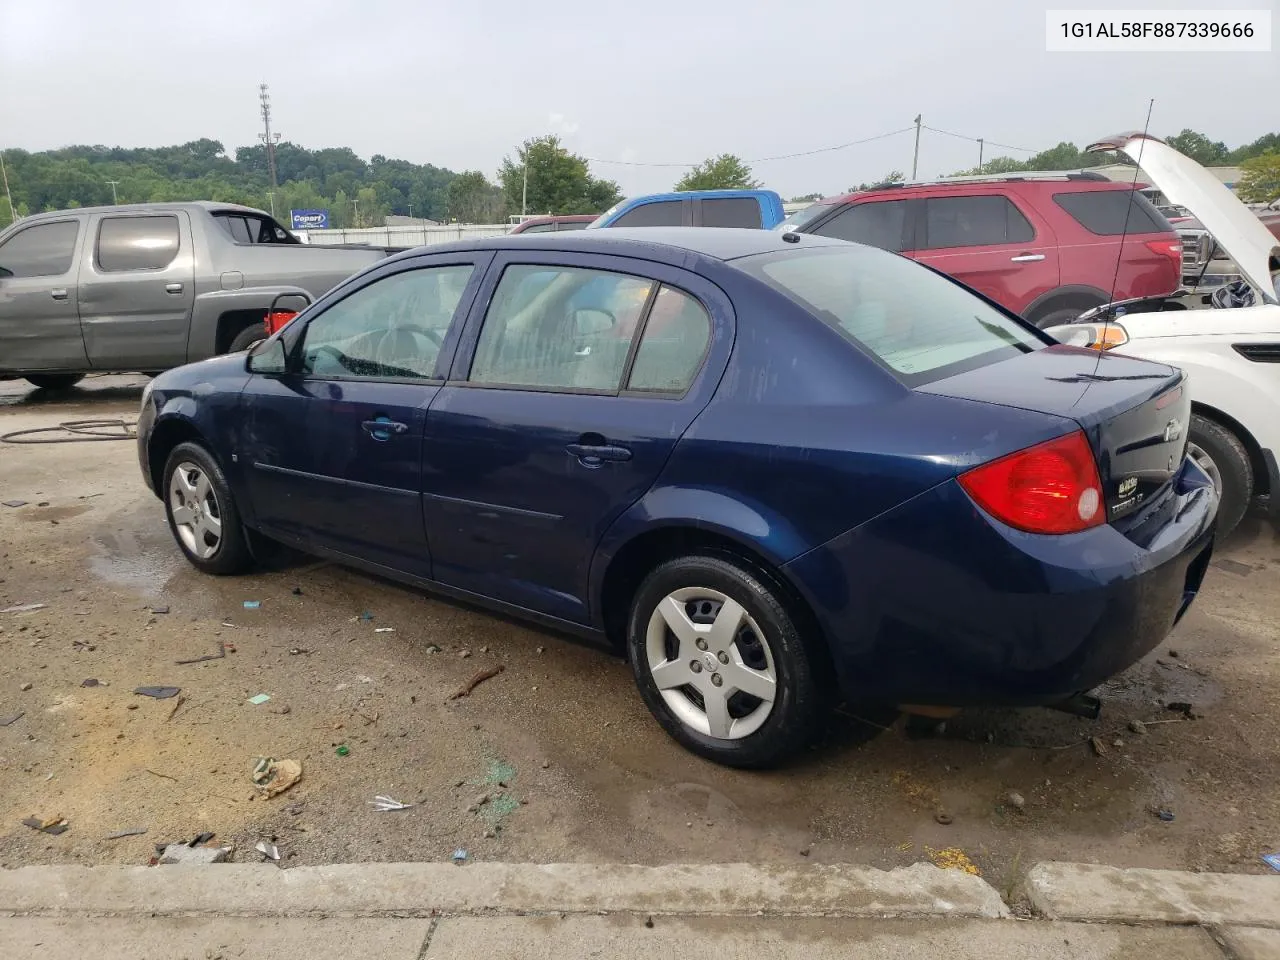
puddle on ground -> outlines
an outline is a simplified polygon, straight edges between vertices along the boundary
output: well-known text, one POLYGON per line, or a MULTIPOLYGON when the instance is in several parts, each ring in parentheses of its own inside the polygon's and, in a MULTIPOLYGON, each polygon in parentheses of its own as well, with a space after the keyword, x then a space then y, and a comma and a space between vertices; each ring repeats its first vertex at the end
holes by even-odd
MULTIPOLYGON (((170 537, 166 526, 141 534, 125 531, 103 533, 94 538, 95 554, 89 557, 89 568, 95 576, 117 586, 130 588, 148 597, 159 596, 171 578, 186 565, 177 550, 159 549, 170 537)), ((138 529, 143 529, 144 524, 138 524, 138 529)))

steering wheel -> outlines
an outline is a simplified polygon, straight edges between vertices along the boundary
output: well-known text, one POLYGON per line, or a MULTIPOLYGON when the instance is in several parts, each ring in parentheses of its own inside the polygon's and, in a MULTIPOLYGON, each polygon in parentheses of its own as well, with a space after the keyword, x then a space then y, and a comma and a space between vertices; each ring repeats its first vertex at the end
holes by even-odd
POLYGON ((443 345, 443 337, 438 331, 414 325, 401 326, 394 329, 420 335, 431 341, 439 350, 443 345))

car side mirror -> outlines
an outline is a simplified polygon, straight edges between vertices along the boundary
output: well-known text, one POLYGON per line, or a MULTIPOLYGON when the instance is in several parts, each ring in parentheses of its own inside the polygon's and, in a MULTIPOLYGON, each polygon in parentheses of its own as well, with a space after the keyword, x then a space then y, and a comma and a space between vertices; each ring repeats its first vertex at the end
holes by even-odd
POLYGON ((573 312, 574 335, 579 337, 600 334, 612 328, 616 322, 615 317, 607 311, 599 308, 580 308, 573 312))
POLYGON ((284 345, 278 337, 260 341, 249 350, 246 362, 246 371, 253 373, 272 375, 284 375, 287 371, 287 356, 284 345))

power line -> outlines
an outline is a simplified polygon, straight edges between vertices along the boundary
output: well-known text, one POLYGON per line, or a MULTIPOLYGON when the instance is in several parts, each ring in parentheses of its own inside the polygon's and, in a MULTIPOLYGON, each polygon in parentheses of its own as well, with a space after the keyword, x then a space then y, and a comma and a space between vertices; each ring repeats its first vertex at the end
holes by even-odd
POLYGON ((973 137, 944 130, 927 125, 922 125, 924 129, 944 135, 977 143, 983 143, 990 145, 1032 154, 1038 153, 1039 151, 998 142, 983 138, 973 137))
MULTIPOLYGON (((915 127, 907 127, 854 141, 799 152, 744 160, 743 162, 749 164, 796 158, 841 150, 854 146, 888 138, 908 132, 915 127)), ((640 167, 693 167, 702 162, 654 162, 613 160, 591 157, 586 157, 589 162, 640 167)))

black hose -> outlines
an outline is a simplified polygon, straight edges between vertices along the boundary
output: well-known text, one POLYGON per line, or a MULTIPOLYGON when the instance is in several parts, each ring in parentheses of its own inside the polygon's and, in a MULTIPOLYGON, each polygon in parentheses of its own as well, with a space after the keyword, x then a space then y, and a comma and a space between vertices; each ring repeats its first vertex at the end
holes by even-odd
POLYGON ((15 431, 0 436, 0 442, 20 444, 62 443, 127 440, 136 439, 136 422, 129 422, 122 419, 94 419, 62 422, 56 426, 15 431))

